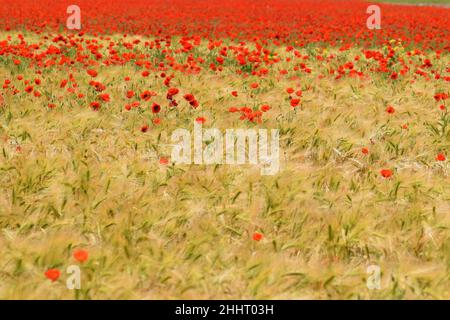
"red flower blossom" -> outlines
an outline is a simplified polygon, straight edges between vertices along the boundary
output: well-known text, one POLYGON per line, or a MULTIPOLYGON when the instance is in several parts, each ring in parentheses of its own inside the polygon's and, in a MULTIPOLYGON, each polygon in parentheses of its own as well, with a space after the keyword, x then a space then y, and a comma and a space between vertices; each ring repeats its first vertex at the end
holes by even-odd
POLYGON ((86 72, 90 75, 90 76, 95 78, 98 74, 97 71, 91 69, 86 72))
POLYGON ((155 94, 152 92, 147 90, 145 91, 140 95, 141 99, 142 99, 146 101, 150 100, 150 98, 155 94))
POLYGON ((263 105, 262 107, 261 105, 261 110, 264 112, 266 112, 270 110, 272 108, 268 105, 263 105))
POLYGON ((190 101, 189 103, 193 108, 197 108, 199 105, 198 101, 196 100, 192 100, 194 101, 190 101))
POLYGON ((395 109, 391 106, 387 106, 386 111, 387 113, 391 114, 395 113, 395 109))
POLYGON ((386 178, 390 178, 392 175, 393 174, 391 170, 389 169, 382 169, 380 172, 380 173, 382 176, 382 177, 386 178))
POLYGON ((61 272, 57 269, 50 269, 45 272, 45 276, 53 282, 57 280, 60 276, 61 272))
POLYGON ((99 98, 105 102, 109 102, 110 101, 110 97, 109 94, 101 94, 100 93, 99 98))
POLYGON ((197 123, 202 124, 206 122, 206 119, 203 117, 197 117, 196 120, 197 123))
POLYGON ((440 153, 436 156, 436 160, 439 161, 445 161, 446 159, 445 155, 443 154, 445 153, 440 153))
POLYGON ((175 88, 169 88, 167 94, 168 99, 170 96, 170 98, 178 94, 179 93, 179 89, 175 88))
POLYGON ((142 130, 140 131, 144 133, 147 132, 149 128, 148 125, 143 125, 140 130, 142 130))
POLYGON ((85 262, 88 258, 88 251, 82 249, 78 249, 73 252, 73 256, 77 261, 81 263, 85 262))
POLYGON ((299 104, 300 103, 300 99, 291 99, 290 104, 292 107, 297 107, 299 104))
POLYGON ((191 94, 187 93, 189 94, 186 94, 182 97, 189 102, 194 101, 195 99, 195 97, 191 94))
POLYGON ((161 108, 160 105, 159 105, 155 103, 153 103, 151 107, 153 113, 155 113, 155 114, 160 112, 161 108))
POLYGON ((252 237, 252 238, 254 241, 258 241, 262 240, 263 236, 263 234, 256 232, 255 232, 252 237))
POLYGON ((101 106, 99 102, 94 101, 93 103, 92 101, 90 105, 91 107, 94 111, 98 111, 99 110, 101 106))

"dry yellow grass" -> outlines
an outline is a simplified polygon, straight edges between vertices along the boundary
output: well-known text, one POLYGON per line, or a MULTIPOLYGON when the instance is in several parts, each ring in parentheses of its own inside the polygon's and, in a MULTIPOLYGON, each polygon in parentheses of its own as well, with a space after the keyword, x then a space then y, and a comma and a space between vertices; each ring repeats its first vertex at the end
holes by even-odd
MULTIPOLYGON (((132 66, 100 67, 96 81, 107 83, 111 101, 94 113, 89 107, 89 96, 75 101, 57 87, 67 72, 54 70, 42 75, 45 89, 59 103, 53 111, 27 95, 5 95, 5 104, 0 111, 0 249, 0 298, 16 299, 53 298, 216 299, 220 298, 277 299, 329 298, 348 299, 450 298, 450 193, 449 162, 435 162, 437 151, 450 149, 449 116, 436 109, 433 94, 442 89, 420 78, 412 84, 409 78, 394 82, 376 73, 365 79, 317 79, 318 74, 326 70, 319 62, 311 60, 306 63, 314 71, 295 80, 251 77, 243 78, 228 70, 216 75, 206 71, 194 76, 176 74, 177 87, 196 96, 202 106, 194 111, 184 104, 175 109, 162 108, 160 126, 151 125, 151 112, 124 111, 126 85, 122 77, 131 76, 137 92, 148 89, 161 93, 154 101, 164 103, 166 87, 151 78, 142 78, 132 66), (250 166, 160 165, 159 157, 170 157, 170 134, 177 128, 191 128, 197 115, 208 119, 204 126, 223 129, 259 127, 280 129, 281 171, 275 176, 261 176, 258 168, 250 166), (82 288, 78 291, 67 290, 65 268, 74 262, 71 251, 79 246, 89 251, 89 260, 82 265, 82 288), (269 104, 273 109, 264 115, 264 124, 256 125, 241 121, 237 115, 227 112, 230 106, 269 104), (369 290, 366 285, 368 265, 380 265, 382 272, 381 290, 369 290), (301 108, 291 109, 284 89, 298 84, 304 90, 301 108), (63 271, 60 280, 51 283, 43 274, 51 266, 63 271), (252 98, 244 92, 254 80, 261 84, 252 98), (383 179, 379 173, 384 168, 395 170, 392 179, 383 179), (255 230, 265 235, 259 243, 251 239, 255 230), (384 111, 388 103, 397 109, 393 116, 384 111), (151 127, 146 134, 139 128, 146 123, 151 127), (231 90, 239 90, 237 99, 230 95, 231 90), (361 153, 363 146, 369 149, 368 156, 361 153)), ((16 77, 15 65, 0 65, 2 78, 16 77)), ((344 52, 328 49, 343 59, 361 54, 359 48, 344 52)), ((87 86, 88 75, 74 67, 73 73, 81 85, 87 86)), ((20 70, 25 79, 34 79, 33 69, 20 70)), ((450 63, 450 57, 443 55, 438 62, 442 69, 450 63)), ((369 64, 362 55, 359 65, 362 70, 369 64)), ((275 67, 283 69, 284 61, 275 67)))

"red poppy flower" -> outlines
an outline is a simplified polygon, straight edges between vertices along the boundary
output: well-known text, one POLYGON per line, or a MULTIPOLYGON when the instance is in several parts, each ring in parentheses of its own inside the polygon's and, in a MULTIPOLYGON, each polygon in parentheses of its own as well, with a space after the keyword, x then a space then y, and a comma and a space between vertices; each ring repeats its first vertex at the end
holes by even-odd
POLYGON ((161 109, 160 105, 159 105, 155 103, 153 103, 153 105, 151 107, 153 113, 159 113, 161 109))
POLYGON ((206 122, 206 119, 203 117, 197 117, 196 120, 197 123, 202 124, 206 122))
POLYGON ((186 94, 182 97, 189 102, 193 101, 194 99, 195 101, 195 97, 191 94, 187 93, 189 94, 186 94))
POLYGON ((445 153, 440 153, 436 156, 436 160, 439 161, 445 161, 446 159, 445 155, 443 154, 445 153))
POLYGON ((297 107, 299 104, 300 103, 300 99, 291 99, 290 104, 292 107, 297 107))
POLYGON ((132 90, 126 92, 128 93, 126 94, 127 98, 131 98, 134 97, 135 94, 134 91, 130 91, 132 90))
POLYGON ((73 256, 77 261, 81 263, 85 262, 88 258, 88 251, 82 249, 78 249, 73 252, 73 256))
POLYGON ((368 148, 364 147, 361 149, 361 152, 364 154, 368 154, 369 152, 368 148))
POLYGON ((45 272, 45 276, 53 282, 57 280, 60 276, 61 272, 57 269, 50 269, 45 272))
POLYGON ((92 70, 88 70, 87 72, 90 76, 95 78, 98 74, 97 71, 90 69, 92 70))
POLYGON ((109 102, 110 101, 110 97, 109 94, 101 94, 100 93, 99 98, 105 102, 109 102))
POLYGON ((178 94, 179 93, 179 89, 175 88, 169 88, 167 94, 168 99, 170 97, 172 97, 178 94))
POLYGON ((169 162, 169 160, 167 159, 168 158, 162 157, 159 159, 159 163, 162 165, 167 165, 169 162))
POLYGON ((145 91, 140 95, 141 99, 146 100, 144 101, 148 101, 152 96, 152 92, 147 90, 145 91))
POLYGON ((268 105, 263 105, 262 107, 261 105, 261 110, 264 112, 266 112, 270 110, 272 108, 268 105))
POLYGON ((380 173, 382 176, 382 177, 386 178, 390 178, 392 175, 393 174, 391 170, 389 169, 382 169, 380 172, 380 173))
POLYGON ((99 110, 101 106, 99 102, 93 101, 95 102, 93 102, 90 104, 91 108, 95 111, 98 111, 99 110))
POLYGON ((254 241, 258 241, 262 240, 263 236, 261 233, 255 232, 252 237, 252 238, 254 241))
POLYGON ((391 114, 395 113, 395 109, 391 106, 387 106, 386 111, 387 113, 391 114))
POLYGON ((238 92, 236 91, 232 91, 231 94, 235 97, 239 96, 238 95, 238 92))
POLYGON ((198 101, 196 100, 192 100, 194 101, 190 101, 189 103, 193 108, 197 108, 199 105, 198 101))
POLYGON ((141 132, 145 133, 146 132, 147 132, 149 128, 148 125, 143 125, 141 128, 141 132))

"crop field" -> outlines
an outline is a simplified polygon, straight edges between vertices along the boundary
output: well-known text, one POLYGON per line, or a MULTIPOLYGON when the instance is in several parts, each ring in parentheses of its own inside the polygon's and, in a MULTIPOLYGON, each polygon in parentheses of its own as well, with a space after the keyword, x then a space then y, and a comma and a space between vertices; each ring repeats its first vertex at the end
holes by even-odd
POLYGON ((67 1, 0 1, 0 299, 450 299, 450 8, 443 6, 417 6, 364 1, 268 0, 183 0, 75 1, 80 10, 81 29, 67 29, 67 1), (277 131, 279 149, 271 172, 264 174, 265 158, 251 159, 251 137, 245 162, 207 162, 207 152, 212 144, 222 148, 226 130, 244 129, 259 133, 277 131), (174 152, 173 132, 191 132, 186 142, 187 161, 181 163, 174 152), (381 10, 381 28, 369 29, 366 24, 368 5, 377 4, 381 10), (75 290, 68 285, 75 269, 81 274, 81 281, 75 290), (201 128, 204 139, 196 142, 195 129, 201 128), (209 128, 221 133, 207 138, 209 128))

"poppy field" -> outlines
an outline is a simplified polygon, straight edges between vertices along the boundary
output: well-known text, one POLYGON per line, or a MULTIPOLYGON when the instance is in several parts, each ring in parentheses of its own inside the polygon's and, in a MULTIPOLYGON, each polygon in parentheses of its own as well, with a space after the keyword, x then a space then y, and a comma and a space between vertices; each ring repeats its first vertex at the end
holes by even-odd
MULTIPOLYGON (((0 299, 450 299, 450 8, 446 6, 417 6, 352 0, 259 0, 183 0, 75 1, 80 10, 81 29, 67 29, 67 7, 73 3, 46 0, 0 1, 0 299), (230 129, 279 130, 279 155, 276 172, 261 174, 262 161, 237 164, 196 162, 177 163, 173 156, 173 132, 178 129, 194 130, 195 125, 224 132, 230 129), (377 4, 381 10, 381 29, 368 29, 368 5, 377 4), (75 288, 68 284, 76 272, 80 278, 75 288)), ((203 140, 205 147, 215 142, 203 140)))

